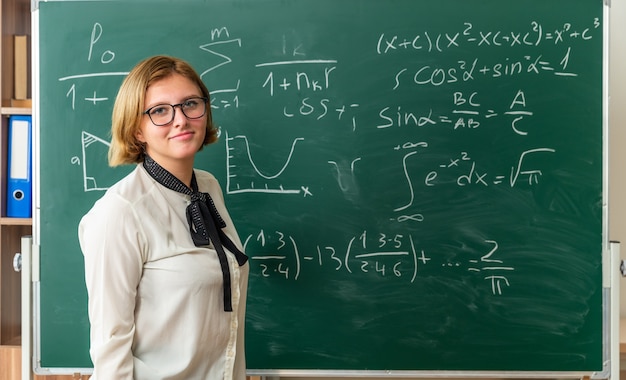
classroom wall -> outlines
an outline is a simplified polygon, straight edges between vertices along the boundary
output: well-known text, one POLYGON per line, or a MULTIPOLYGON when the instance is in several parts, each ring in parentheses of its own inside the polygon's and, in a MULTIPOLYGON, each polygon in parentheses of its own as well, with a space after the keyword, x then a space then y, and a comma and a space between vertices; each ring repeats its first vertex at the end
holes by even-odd
MULTIPOLYGON (((609 239, 622 242, 621 257, 626 261, 626 124, 626 0, 611 0, 610 17, 609 48, 609 181, 609 239)), ((620 294, 621 298, 620 307, 621 318, 626 318, 626 277, 621 282, 620 294)), ((325 380, 328 378, 318 378, 280 377, 280 380, 325 380)), ((375 378, 368 377, 367 380, 383 380, 375 378)))

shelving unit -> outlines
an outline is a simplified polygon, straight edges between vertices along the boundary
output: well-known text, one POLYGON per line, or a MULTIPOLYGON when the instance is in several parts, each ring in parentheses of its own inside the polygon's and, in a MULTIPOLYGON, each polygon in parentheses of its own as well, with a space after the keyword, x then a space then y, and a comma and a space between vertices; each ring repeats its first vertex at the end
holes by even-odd
POLYGON ((0 87, 1 101, 0 116, 1 120, 0 129, 0 197, 1 201, 0 210, 0 380, 16 380, 21 378, 21 274, 15 271, 13 264, 14 255, 21 250, 21 236, 32 234, 32 219, 6 217, 7 146, 8 128, 8 120, 11 115, 26 115, 31 114, 31 107, 17 106, 12 100, 14 92, 14 35, 31 35, 31 21, 30 0, 0 0, 0 27, 1 31, 0 48, 0 87))

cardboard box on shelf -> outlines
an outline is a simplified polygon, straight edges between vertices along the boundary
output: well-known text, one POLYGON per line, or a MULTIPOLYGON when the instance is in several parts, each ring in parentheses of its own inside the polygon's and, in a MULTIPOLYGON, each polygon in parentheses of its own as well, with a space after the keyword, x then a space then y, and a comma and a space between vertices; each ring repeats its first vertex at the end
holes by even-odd
POLYGON ((26 100, 28 97, 28 40, 26 35, 15 35, 14 38, 14 99, 19 100, 26 100))

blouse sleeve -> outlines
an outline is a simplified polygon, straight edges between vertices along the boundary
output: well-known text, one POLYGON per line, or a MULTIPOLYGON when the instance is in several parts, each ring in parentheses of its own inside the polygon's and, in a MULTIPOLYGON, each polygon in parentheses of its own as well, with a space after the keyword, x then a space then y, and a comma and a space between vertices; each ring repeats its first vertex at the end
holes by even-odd
POLYGON ((85 278, 88 294, 88 311, 91 328, 90 333, 91 344, 90 353, 94 366, 93 379, 103 380, 112 379, 133 379, 133 364, 132 345, 135 328, 134 316, 137 288, 141 277, 143 265, 142 250, 142 236, 141 225, 130 204, 122 199, 113 195, 102 199, 96 203, 90 212, 84 216, 79 225, 79 240, 85 263, 85 278))

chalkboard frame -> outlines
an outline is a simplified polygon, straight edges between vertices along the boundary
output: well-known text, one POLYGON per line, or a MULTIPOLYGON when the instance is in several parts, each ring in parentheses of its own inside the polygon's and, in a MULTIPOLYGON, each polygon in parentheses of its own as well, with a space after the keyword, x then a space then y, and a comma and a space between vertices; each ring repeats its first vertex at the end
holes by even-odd
MULTIPOLYGON (((387 371, 369 370, 320 370, 312 369, 308 370, 290 369, 249 369, 249 375, 307 376, 364 377, 386 376, 391 377, 406 377, 413 376, 418 377, 439 376, 454 377, 473 376, 496 377, 508 376, 513 377, 525 377, 530 376, 579 378, 583 376, 591 375, 598 376, 596 372, 588 372, 516 371, 512 373, 497 371, 399 371, 391 370, 387 371)), ((39 313, 38 307, 40 301, 39 282, 34 278, 35 288, 34 303, 34 321, 35 373, 40 374, 72 374, 76 373, 89 374, 92 370, 88 368, 73 368, 37 367, 40 358, 39 313)), ((603 83, 603 131, 604 141, 603 154, 604 158, 603 185, 604 189, 608 189, 608 171, 606 163, 608 162, 607 142, 608 134, 608 123, 607 119, 608 111, 606 105, 608 101, 608 83, 603 83)), ((603 60, 605 62, 602 75, 606 78, 608 74, 606 63, 608 59, 608 5, 604 2, 603 29, 603 60)), ((35 73, 38 66, 36 62, 38 55, 38 2, 36 2, 33 11, 33 66, 35 73)), ((603 193, 603 254, 608 255, 608 233, 607 196, 603 193)), ((34 95, 35 101, 34 120, 38 127, 38 121, 39 97, 38 80, 34 78, 34 95)), ((40 228, 38 216, 36 213, 33 219, 35 241, 35 258, 39 252, 37 238, 40 228)), ((36 180, 35 202, 39 202, 39 184, 36 180)), ((609 312, 608 305, 604 304, 605 322, 609 312)), ((610 338, 604 330, 603 339, 606 345, 610 338)), ((37 141, 35 156, 39 155, 39 141, 37 141)), ((35 204, 35 210, 39 211, 39 204, 35 204)), ((38 177, 37 168, 35 168, 36 179, 38 177)), ((603 354, 606 358, 607 353, 605 349, 603 354)), ((64 0, 68 1, 80 1, 78 0, 64 0)))

